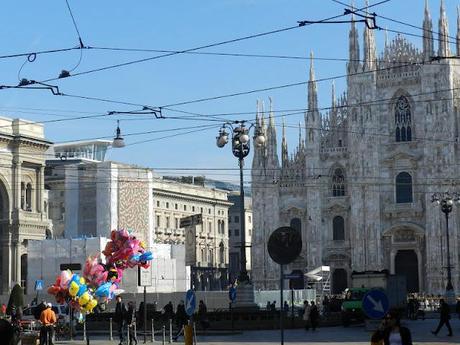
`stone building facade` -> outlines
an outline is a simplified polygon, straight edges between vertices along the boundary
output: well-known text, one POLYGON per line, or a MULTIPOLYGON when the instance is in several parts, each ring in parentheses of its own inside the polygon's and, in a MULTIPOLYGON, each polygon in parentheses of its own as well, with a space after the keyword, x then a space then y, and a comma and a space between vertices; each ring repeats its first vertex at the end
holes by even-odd
POLYGON ((251 244, 253 224, 252 201, 252 197, 245 197, 244 207, 245 211, 245 220, 240 220, 241 214, 240 216, 241 205, 239 192, 232 192, 229 196, 229 201, 233 203, 229 210, 228 221, 229 253, 229 277, 231 282, 234 282, 238 277, 241 265, 241 226, 243 221, 245 222, 245 241, 244 245, 246 246, 246 269, 250 274, 251 268, 251 244))
POLYGON ((48 204, 47 193, 44 188, 45 153, 51 143, 45 139, 43 125, 20 119, 11 119, 1 117, 0 122, 0 247, 0 294, 7 294, 14 283, 19 283, 26 288, 27 266, 27 249, 29 240, 39 240, 51 235, 51 231, 47 215, 48 204))
MULTIPOLYGON (((299 143, 293 154, 289 154, 284 129, 279 160, 274 114, 270 112, 267 126, 263 109, 258 109, 257 125, 265 132, 267 139, 265 147, 255 150, 252 170, 254 222, 252 261, 253 280, 257 288, 273 288, 278 286, 278 267, 271 261, 266 250, 267 239, 272 231, 279 226, 290 225, 301 232, 303 244, 301 256, 286 270, 300 270, 304 272, 322 265, 331 266, 332 291, 337 293, 349 285, 352 271, 378 270, 387 269, 391 273, 407 276, 407 291, 424 291, 440 294, 446 287, 446 235, 444 215, 430 200, 434 192, 458 191, 459 176, 460 92, 460 67, 456 59, 443 59, 432 61, 433 56, 460 56, 460 18, 458 22, 456 51, 452 51, 448 39, 447 17, 441 1, 438 34, 435 38, 429 8, 425 9, 423 24, 423 48, 420 50, 402 36, 396 36, 392 42, 386 42, 381 54, 377 55, 373 29, 364 28, 362 58, 356 25, 352 22, 349 34, 349 60, 347 64, 347 88, 345 93, 337 99, 333 89, 332 102, 327 111, 319 111, 314 68, 311 61, 308 89, 308 104, 305 116, 305 127, 299 130, 299 143)), ((449 222, 451 263, 454 289, 459 290, 460 246, 460 210, 454 206, 449 222)))
POLYGON ((229 208, 232 204, 228 200, 227 191, 174 181, 155 177, 153 181, 153 206, 155 230, 154 235, 154 243, 179 244, 185 244, 185 229, 180 227, 180 219, 197 214, 202 214, 203 224, 196 226, 196 262, 191 268, 191 281, 196 290, 218 290, 225 289, 228 283, 229 246, 228 225, 229 208))

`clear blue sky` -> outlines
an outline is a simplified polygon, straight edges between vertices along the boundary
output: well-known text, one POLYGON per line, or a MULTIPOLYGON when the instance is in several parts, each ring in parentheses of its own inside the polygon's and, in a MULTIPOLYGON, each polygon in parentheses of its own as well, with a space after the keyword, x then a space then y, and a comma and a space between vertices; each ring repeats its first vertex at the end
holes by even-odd
MULTIPOLYGON (((85 44, 91 46, 178 50, 295 25, 298 20, 316 20, 342 13, 344 7, 329 0, 220 0, 170 1, 69 0, 85 44)), ((303 81, 308 77, 308 60, 301 60, 188 55, 183 54, 126 67, 53 82, 65 93, 106 98, 150 105, 162 105, 200 98, 303 81)), ((0 55, 75 46, 77 38, 64 0, 46 1, 2 0, 0 41, 2 45, 0 55)), ((130 146, 120 150, 110 150, 110 159, 157 168, 204 168, 208 167, 235 168, 236 164, 229 147, 218 149, 215 145, 216 129, 130 146)), ((316 25, 206 50, 215 52, 307 56, 311 50, 319 57, 347 58, 348 54, 348 24, 316 25)), ((130 107, 53 96, 49 91, 0 90, 0 113, 6 116, 19 117, 39 121, 82 115, 98 114, 113 110, 134 110, 130 107)), ((89 138, 113 136, 117 118, 122 119, 121 128, 124 133, 212 124, 212 122, 171 120, 127 120, 125 115, 116 117, 46 124, 46 135, 49 140, 59 142, 89 138)), ((181 110, 210 114, 255 111, 256 98, 268 101, 269 96, 273 97, 275 109, 297 109, 306 107, 306 85, 285 89, 177 107, 181 110)), ((70 69, 78 61, 79 51, 38 56, 35 62, 25 64, 19 77, 38 80, 56 77, 62 69, 70 69)), ((422 26, 424 0, 393 0, 388 3, 372 8, 375 13, 422 26)), ((97 67, 156 55, 156 53, 99 51, 83 51, 82 62, 75 73, 97 67)), ((14 85, 18 83, 18 71, 26 58, 0 59, 0 84, 14 85)), ((344 62, 315 61, 316 78, 342 75, 346 71, 344 62)), ((456 34, 456 1, 446 0, 451 36, 456 34)), ((329 106, 331 82, 319 84, 320 106, 329 106)), ((418 34, 422 31, 378 19, 379 26, 418 34)), ((127 144, 160 137, 171 133, 126 137, 127 144)), ((431 13, 436 32, 439 13, 439 0, 430 0, 431 13)), ((237 171, 227 171, 220 175, 206 174, 226 180, 237 180, 237 171)), ((297 143, 297 130, 288 130, 290 149, 297 143)), ((287 123, 294 125, 303 120, 303 115, 287 117, 287 123)), ((383 32, 376 32, 379 54, 382 50, 384 37, 383 32)), ((337 93, 344 92, 344 79, 336 79, 337 93)), ((410 41, 420 48, 422 39, 411 37, 410 41)), ((254 118, 254 115, 240 115, 226 118, 254 118)), ((165 117, 183 115, 166 111, 165 117)), ((355 1, 358 7, 364 7, 364 1, 355 1)), ((359 25, 361 46, 363 25, 359 25)))

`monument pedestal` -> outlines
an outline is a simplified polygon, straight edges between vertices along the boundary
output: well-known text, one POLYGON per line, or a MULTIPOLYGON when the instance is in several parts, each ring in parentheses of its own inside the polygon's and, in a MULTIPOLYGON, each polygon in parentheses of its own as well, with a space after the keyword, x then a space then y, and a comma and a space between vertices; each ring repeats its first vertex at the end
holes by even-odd
POLYGON ((236 299, 233 305, 233 309, 259 309, 259 306, 255 303, 254 292, 254 288, 252 284, 246 282, 242 282, 236 287, 237 295, 236 299))

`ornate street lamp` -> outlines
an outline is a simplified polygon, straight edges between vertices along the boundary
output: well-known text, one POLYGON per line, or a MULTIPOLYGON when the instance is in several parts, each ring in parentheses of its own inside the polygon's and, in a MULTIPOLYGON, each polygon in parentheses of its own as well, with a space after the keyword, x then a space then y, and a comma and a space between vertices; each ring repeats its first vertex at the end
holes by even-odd
MULTIPOLYGON (((238 159, 240 171, 240 221, 241 227, 240 265, 239 282, 249 282, 249 278, 246 266, 246 248, 245 209, 243 181, 244 181, 243 176, 244 158, 250 153, 250 142, 249 131, 254 126, 252 123, 250 127, 245 127, 246 121, 236 121, 226 123, 222 126, 216 139, 216 143, 219 148, 223 148, 229 141, 227 129, 231 130, 232 136, 232 151, 234 156, 238 159)), ((260 128, 256 127, 253 139, 257 147, 262 147, 265 143, 265 137, 260 128)))
POLYGON ((449 304, 453 303, 453 298, 455 298, 454 288, 452 283, 451 264, 450 258, 449 223, 449 214, 452 212, 454 203, 460 204, 460 194, 454 193, 444 192, 446 193, 436 193, 432 195, 432 202, 440 206, 442 211, 445 215, 446 225, 446 230, 447 262, 447 274, 446 297, 449 304))
POLYGON ((113 138, 112 147, 115 148, 122 148, 126 145, 125 144, 123 137, 121 135, 121 131, 119 125, 119 120, 117 120, 117 124, 116 135, 114 139, 113 138))

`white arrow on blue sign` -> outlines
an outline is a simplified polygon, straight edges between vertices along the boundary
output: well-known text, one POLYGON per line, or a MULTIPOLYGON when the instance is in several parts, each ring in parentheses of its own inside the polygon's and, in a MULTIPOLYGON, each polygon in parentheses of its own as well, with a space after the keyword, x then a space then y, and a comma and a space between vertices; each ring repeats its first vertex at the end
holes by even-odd
POLYGON ((362 304, 363 310, 368 317, 372 319, 382 319, 387 313, 389 309, 389 301, 385 293, 381 290, 377 289, 373 289, 366 293, 362 300, 362 304))
POLYGON ((185 310, 188 316, 194 315, 193 314, 196 308, 196 298, 195 294, 193 290, 189 290, 186 292, 185 303, 185 310))
POLYGON ((44 284, 43 280, 36 280, 35 283, 35 290, 38 291, 43 290, 43 286, 44 284))

